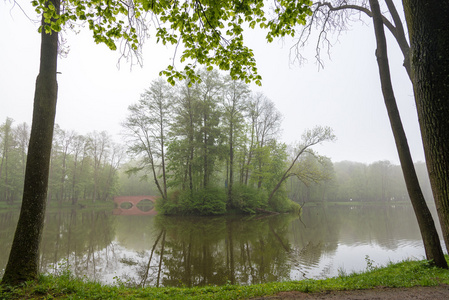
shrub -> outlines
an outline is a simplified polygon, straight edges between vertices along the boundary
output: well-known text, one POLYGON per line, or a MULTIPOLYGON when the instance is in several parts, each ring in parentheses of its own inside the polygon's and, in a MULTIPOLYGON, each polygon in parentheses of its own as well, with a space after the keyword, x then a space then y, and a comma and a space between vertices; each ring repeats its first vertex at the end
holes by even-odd
POLYGON ((156 209, 159 213, 169 215, 173 215, 180 214, 181 208, 180 204, 178 203, 178 199, 181 192, 177 190, 176 191, 170 192, 168 195, 167 199, 163 199, 162 197, 157 198, 156 203, 156 209))
POLYGON ((163 200, 157 201, 156 206, 158 212, 168 215, 213 215, 224 214, 226 211, 226 194, 223 189, 215 188, 204 188, 194 192, 186 191, 177 191, 170 194, 167 200, 163 200))
POLYGON ((251 186, 243 185, 234 185, 232 190, 231 197, 231 206, 243 212, 248 213, 252 213, 250 214, 256 213, 256 209, 259 208, 265 209, 267 207, 267 203, 268 197, 266 192, 260 189, 251 186))
POLYGON ((190 214, 201 215, 215 215, 222 214, 226 213, 226 194, 224 190, 219 188, 205 188, 192 193, 190 196, 189 202, 185 205, 186 209, 192 213, 190 214))
POLYGON ((269 206, 270 206, 271 210, 278 212, 283 213, 289 212, 300 213, 301 209, 300 205, 297 203, 288 198, 288 197, 285 191, 280 189, 276 193, 273 197, 269 206))

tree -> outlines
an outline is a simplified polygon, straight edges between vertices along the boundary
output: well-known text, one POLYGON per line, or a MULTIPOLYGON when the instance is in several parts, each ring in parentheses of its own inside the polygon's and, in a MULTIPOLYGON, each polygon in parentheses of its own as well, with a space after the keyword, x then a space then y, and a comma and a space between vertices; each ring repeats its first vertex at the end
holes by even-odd
POLYGON ((228 130, 229 158, 229 176, 227 177, 228 183, 228 205, 230 205, 233 185, 234 181, 234 162, 235 144, 237 133, 243 126, 243 112, 246 107, 249 90, 247 85, 240 81, 236 81, 229 78, 227 81, 227 85, 225 89, 225 94, 223 98, 224 114, 224 119, 227 124, 228 130))
MULTIPOLYGON (((23 198, 19 219, 4 276, 1 284, 15 284, 29 280, 36 279, 39 271, 39 248, 44 222, 48 181, 49 166, 56 109, 57 89, 57 83, 56 79, 57 71, 58 33, 50 28, 41 31, 41 49, 39 73, 37 77, 34 101, 33 117, 26 168, 23 198)), ((44 3, 46 8, 54 12, 51 16, 60 14, 60 0, 51 0, 44 3)), ((47 18, 43 16, 42 22, 43 26, 47 18)))
POLYGON ((405 16, 407 21, 410 43, 411 78, 414 85, 414 93, 428 170, 433 193, 441 225, 446 248, 449 249, 449 126, 448 118, 449 114, 449 86, 448 82, 449 72, 449 61, 446 56, 449 48, 449 28, 447 24, 447 17, 449 13, 449 1, 425 0, 421 1, 415 0, 403 0, 405 16))
MULTIPOLYGON (((252 163, 253 157, 256 162, 256 167, 261 171, 263 167, 263 163, 262 159, 264 147, 272 141, 280 132, 282 117, 281 113, 275 108, 273 101, 269 99, 262 94, 258 93, 250 99, 249 108, 249 116, 251 124, 251 144, 250 144, 247 162, 248 167, 246 174, 245 183, 247 182, 249 174, 249 165, 252 163)), ((260 178, 258 184, 258 188, 260 188, 262 183, 262 178, 260 178)))
POLYGON ((92 203, 99 199, 100 193, 100 174, 107 158, 110 145, 110 137, 107 132, 103 131, 99 133, 95 131, 88 135, 87 141, 89 146, 90 154, 93 159, 94 183, 94 187, 92 195, 92 203))
MULTIPOLYGON (((85 146, 85 137, 78 135, 74 136, 74 141, 72 145, 73 161, 73 165, 71 171, 72 178, 71 179, 72 183, 71 190, 71 198, 72 204, 76 204, 78 200, 79 195, 78 182, 79 173, 81 173, 78 168, 79 161, 81 158, 81 164, 83 160, 82 152, 85 146)), ((82 171, 82 167, 81 165, 81 169, 82 171)))
POLYGON ((11 202, 11 199, 9 183, 10 176, 9 175, 9 167, 10 165, 9 158, 11 154, 14 142, 13 137, 13 131, 12 127, 13 119, 7 118, 5 122, 1 127, 1 146, 0 144, 2 154, 0 166, 0 181, 2 178, 2 173, 4 178, 2 181, 0 186, 3 186, 3 190, 4 194, 0 194, 0 197, 4 198, 6 202, 11 202))
POLYGON ((209 187, 212 175, 216 168, 216 164, 219 157, 219 142, 221 139, 219 126, 222 115, 219 109, 219 105, 221 101, 223 91, 222 78, 216 71, 203 71, 200 74, 202 81, 193 85, 194 93, 198 98, 198 106, 199 122, 197 126, 198 131, 195 137, 197 141, 197 145, 201 148, 200 152, 202 157, 201 170, 200 172, 203 176, 201 187, 205 188, 209 187))
MULTIPOLYGON (((303 31, 300 37, 300 41, 296 46, 304 46, 310 35, 310 29, 313 23, 317 23, 321 28, 318 44, 321 42, 329 44, 327 37, 327 31, 345 29, 346 24, 351 18, 354 12, 359 14, 363 13, 372 18, 375 25, 375 34, 378 48, 376 54, 378 62, 383 95, 400 160, 407 187, 422 233, 428 260, 434 260, 441 267, 447 267, 439 244, 438 237, 433 220, 422 193, 409 149, 407 140, 395 99, 390 76, 385 37, 383 26, 387 27, 395 38, 404 56, 404 66, 411 80, 415 82, 412 77, 409 58, 410 48, 406 39, 401 19, 392 0, 385 0, 392 22, 381 13, 378 2, 364 1, 360 4, 356 1, 338 1, 332 3, 321 1, 315 3, 314 12, 307 27, 303 31)), ((319 45, 317 46, 317 57, 320 61, 319 45)))
POLYGON ((135 173, 149 166, 154 181, 162 198, 167 199, 166 150, 167 137, 171 120, 172 99, 173 95, 169 88, 164 80, 160 79, 152 82, 150 88, 143 93, 138 103, 128 107, 129 115, 122 126, 128 131, 127 135, 130 143, 128 149, 131 154, 138 157, 142 155, 140 165, 131 169, 131 172, 135 173), (159 171, 163 173, 159 176, 159 171))
MULTIPOLYGON (((304 58, 301 53, 301 48, 305 47, 311 36, 312 28, 314 26, 319 29, 318 38, 316 42, 316 53, 315 57, 320 65, 323 66, 323 61, 321 57, 321 52, 322 48, 330 48, 332 44, 329 38, 328 34, 336 31, 339 32, 347 29, 348 23, 361 21, 361 15, 365 15, 372 19, 373 13, 370 8, 368 0, 354 0, 350 1, 344 0, 334 0, 332 1, 315 1, 311 8, 312 12, 308 19, 306 24, 301 31, 297 42, 292 49, 295 50, 295 58, 302 62, 304 58)), ((393 0, 385 0, 388 9, 381 16, 383 24, 386 26, 395 39, 404 57, 403 64, 410 78, 410 70, 409 53, 410 47, 406 38, 406 34, 403 27, 402 22, 393 0), (390 13, 389 17, 386 12, 390 13)))
POLYGON ((285 184, 289 185, 289 197, 296 202, 302 202, 304 203, 309 201, 318 202, 324 202, 328 200, 334 200, 337 196, 338 186, 336 183, 336 176, 333 163, 328 157, 318 155, 311 149, 307 151, 300 157, 290 172, 295 175, 289 176, 289 181, 285 184))
MULTIPOLYGON (((56 192, 56 196, 60 204, 64 200, 66 192, 65 186, 68 175, 67 172, 67 165, 68 157, 70 153, 71 149, 71 145, 74 141, 75 137, 75 133, 72 131, 68 131, 61 129, 58 125, 55 129, 55 135, 54 139, 56 143, 61 147, 60 153, 61 157, 61 166, 60 164, 61 169, 59 173, 59 184, 56 186, 59 186, 59 191, 56 192)), ((53 151, 55 148, 53 145, 53 151)))
POLYGON ((169 169, 174 182, 174 186, 181 186, 182 190, 194 191, 194 163, 195 149, 199 147, 196 145, 195 136, 198 130, 197 126, 199 118, 198 109, 199 103, 194 89, 187 84, 180 86, 175 101, 174 111, 175 115, 171 133, 173 136, 168 146, 169 152, 173 154, 169 156, 168 170, 169 169))
POLYGON ((373 20, 377 44, 376 54, 379 68, 382 90, 398 152, 407 188, 419 225, 425 249, 427 259, 433 262, 436 266, 447 269, 448 266, 442 250, 440 242, 432 216, 423 196, 416 173, 399 113, 396 103, 390 76, 386 41, 380 8, 377 0, 370 0, 370 4, 373 14, 373 20))
POLYGON ((15 134, 17 138, 17 142, 20 153, 21 168, 23 176, 24 176, 25 172, 26 162, 26 158, 30 133, 28 124, 24 122, 24 123, 20 124, 15 130, 15 134))
POLYGON ((301 142, 296 149, 295 153, 291 162, 287 169, 282 175, 278 182, 275 186, 271 192, 268 201, 269 205, 272 200, 274 195, 280 187, 285 180, 290 176, 294 176, 295 174, 290 172, 298 160, 300 156, 310 148, 315 145, 319 144, 325 141, 332 141, 336 139, 331 128, 318 126, 311 130, 307 130, 303 133, 301 142))

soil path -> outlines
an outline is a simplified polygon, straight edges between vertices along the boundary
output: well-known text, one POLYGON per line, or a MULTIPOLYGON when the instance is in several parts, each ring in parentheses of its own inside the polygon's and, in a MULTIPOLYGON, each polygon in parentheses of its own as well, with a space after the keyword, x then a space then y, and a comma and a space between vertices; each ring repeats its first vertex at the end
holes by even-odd
POLYGON ((426 287, 400 288, 379 288, 364 290, 340 291, 335 291, 320 293, 285 292, 282 292, 275 295, 263 297, 253 298, 251 299, 261 299, 265 300, 270 299, 288 299, 286 300, 295 299, 329 299, 340 300, 344 299, 355 300, 373 300, 396 299, 417 299, 421 300, 424 299, 428 300, 441 299, 449 299, 449 285, 438 285, 440 286, 426 287))

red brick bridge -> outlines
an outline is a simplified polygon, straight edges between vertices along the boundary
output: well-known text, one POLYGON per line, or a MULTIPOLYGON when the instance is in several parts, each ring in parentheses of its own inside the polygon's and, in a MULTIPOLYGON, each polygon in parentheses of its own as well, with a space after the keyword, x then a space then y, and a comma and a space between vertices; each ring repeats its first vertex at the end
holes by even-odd
POLYGON ((150 211, 144 211, 140 210, 137 206, 137 204, 143 200, 149 200, 154 203, 155 203, 157 197, 155 196, 147 196, 143 195, 145 196, 119 196, 114 198, 114 201, 116 205, 116 207, 113 211, 114 216, 115 215, 156 215, 156 211, 154 206, 150 211), (124 203, 129 203, 133 206, 129 208, 127 209, 120 206, 124 203))

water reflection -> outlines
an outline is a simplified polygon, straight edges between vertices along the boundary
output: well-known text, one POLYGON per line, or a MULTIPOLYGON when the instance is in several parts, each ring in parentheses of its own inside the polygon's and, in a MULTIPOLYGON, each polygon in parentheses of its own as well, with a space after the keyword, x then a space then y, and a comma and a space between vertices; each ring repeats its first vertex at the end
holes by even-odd
MULTIPOLYGON (((411 206, 356 207, 323 207, 305 208, 301 218, 291 215, 261 216, 243 217, 239 216, 206 218, 150 216, 116 216, 108 212, 81 210, 70 210, 47 213, 40 257, 42 272, 54 272, 67 264, 75 275, 109 283, 121 282, 141 286, 178 286, 221 285, 229 283, 250 284, 293 279, 320 278, 338 275, 339 268, 348 271, 366 269, 366 255, 376 263, 381 264, 410 257, 423 258, 424 252, 411 206)), ((0 267, 4 268, 12 240, 18 213, 0 213, 0 267)))

